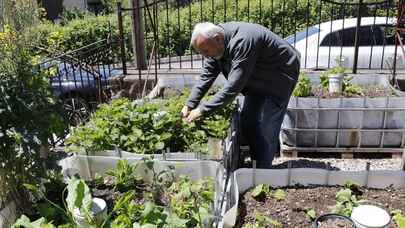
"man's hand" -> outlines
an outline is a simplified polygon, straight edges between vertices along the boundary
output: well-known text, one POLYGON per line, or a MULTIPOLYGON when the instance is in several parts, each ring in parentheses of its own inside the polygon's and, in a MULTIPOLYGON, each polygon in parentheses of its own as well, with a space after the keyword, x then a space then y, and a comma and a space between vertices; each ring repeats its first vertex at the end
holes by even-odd
POLYGON ((201 117, 202 115, 202 113, 200 109, 199 108, 195 108, 197 109, 192 110, 188 115, 186 120, 189 122, 191 122, 201 117))
POLYGON ((184 106, 181 111, 181 117, 183 118, 187 118, 189 115, 191 110, 190 109, 188 106, 184 106))

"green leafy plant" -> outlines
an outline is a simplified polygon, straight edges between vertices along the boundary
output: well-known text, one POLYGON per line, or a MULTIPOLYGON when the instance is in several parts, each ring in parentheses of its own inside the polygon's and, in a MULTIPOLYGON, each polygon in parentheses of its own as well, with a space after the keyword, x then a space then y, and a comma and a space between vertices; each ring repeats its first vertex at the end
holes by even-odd
POLYGON ((297 84, 293 92, 293 96, 298 97, 306 97, 311 96, 312 92, 312 86, 310 80, 306 75, 306 74, 301 73, 297 84))
POLYGON ((13 228, 23 227, 28 228, 53 228, 55 227, 53 224, 46 221, 45 218, 41 218, 35 221, 31 222, 29 218, 27 216, 23 215, 16 221, 16 222, 13 226, 13 228))
POLYGON ((44 155, 41 156, 41 150, 48 147, 54 136, 62 137, 67 127, 64 120, 62 105, 53 95, 50 87, 48 75, 44 72, 40 72, 36 66, 39 58, 36 52, 31 49, 32 42, 24 38, 21 33, 6 25, 4 32, 0 32, 0 139, 0 183, 0 202, 8 199, 12 196, 16 201, 19 207, 28 209, 26 204, 29 199, 23 187, 23 183, 38 185, 48 178, 49 171, 45 169, 46 159, 44 155))
POLYGON ((308 217, 311 221, 314 221, 316 218, 316 211, 312 208, 308 208, 306 209, 305 210, 305 211, 308 217))
POLYGON ((391 214, 393 217, 393 219, 398 227, 399 228, 405 228, 405 218, 402 214, 402 211, 400 210, 393 210, 391 213, 391 214))
POLYGON ((264 184, 260 184, 258 185, 253 189, 251 193, 252 197, 257 198, 259 198, 264 196, 269 193, 269 186, 264 184))
POLYGON ((353 78, 353 76, 345 76, 344 80, 343 78, 343 83, 342 88, 344 95, 350 97, 356 95, 362 95, 362 88, 359 86, 351 83, 351 81, 353 78))
POLYGON ((277 191, 276 189, 272 195, 276 200, 281 201, 286 199, 287 195, 287 194, 284 190, 280 189, 277 189, 277 191))
POLYGON ((82 126, 73 128, 70 136, 67 141, 69 151, 93 151, 112 150, 118 148, 130 152, 142 154, 156 154, 168 149, 171 151, 181 151, 206 152, 208 137, 221 138, 225 137, 230 126, 230 120, 234 110, 234 106, 232 105, 212 115, 202 119, 194 123, 188 123, 182 120, 179 113, 186 100, 188 93, 183 95, 165 100, 140 104, 135 104, 128 100, 124 99, 115 100, 110 104, 101 105, 97 111, 93 114, 89 122, 82 126))
POLYGON ((282 226, 282 224, 276 220, 272 219, 268 217, 263 213, 258 211, 255 211, 254 214, 255 220, 255 224, 249 223, 246 224, 242 227, 245 228, 257 228, 266 227, 281 228, 282 226))
POLYGON ((129 189, 140 181, 140 178, 136 175, 135 170, 136 172, 136 166, 130 165, 127 160, 119 160, 115 169, 110 170, 106 172, 106 174, 112 176, 114 184, 114 188, 120 191, 124 191, 129 189))
POLYGON ((337 203, 336 204, 332 209, 332 213, 335 213, 343 215, 350 217, 352 211, 355 206, 358 206, 358 202, 355 195, 353 195, 351 190, 346 188, 341 190, 336 194, 336 199, 337 203))

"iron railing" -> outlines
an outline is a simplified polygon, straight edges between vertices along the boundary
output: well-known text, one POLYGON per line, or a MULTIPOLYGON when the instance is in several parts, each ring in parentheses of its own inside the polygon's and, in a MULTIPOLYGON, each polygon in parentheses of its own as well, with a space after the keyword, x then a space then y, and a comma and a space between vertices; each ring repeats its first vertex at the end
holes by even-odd
POLYGON ((97 105, 110 99, 110 93, 109 78, 122 74, 120 59, 118 58, 119 50, 117 42, 106 39, 85 46, 76 50, 50 57, 39 64, 39 70, 47 72, 50 76, 50 82, 53 93, 64 102, 64 106, 70 119, 72 124, 77 124, 87 119, 91 110, 93 110, 97 105))
MULTIPOLYGON (((319 69, 330 68, 339 64, 352 69, 355 74, 358 69, 367 69, 392 70, 395 42, 394 32, 395 28, 396 4, 394 0, 360 0, 356 1, 344 0, 226 0, 219 1, 209 0, 156 0, 150 1, 132 0, 140 6, 128 10, 138 10, 142 16, 141 20, 134 23, 142 23, 144 38, 135 37, 136 42, 145 44, 145 54, 136 57, 143 59, 153 58, 152 67, 156 69, 191 69, 200 68, 204 59, 188 46, 194 24, 198 22, 209 21, 215 23, 220 23, 232 21, 243 21, 261 24, 284 38, 301 52, 301 68, 319 69)), ((398 69, 405 68, 405 64, 402 60, 395 65, 398 69)))

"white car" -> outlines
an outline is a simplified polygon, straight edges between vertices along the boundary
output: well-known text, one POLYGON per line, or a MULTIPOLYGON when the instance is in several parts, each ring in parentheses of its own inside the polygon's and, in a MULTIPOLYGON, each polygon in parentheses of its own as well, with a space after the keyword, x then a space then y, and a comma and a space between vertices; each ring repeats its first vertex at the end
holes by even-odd
MULTIPOLYGON (((339 59, 343 61, 343 66, 349 68, 353 67, 355 47, 355 33, 357 25, 357 18, 350 18, 331 21, 319 24, 308 28, 285 39, 301 53, 301 68, 314 69, 323 69, 337 66, 339 59)), ((359 46, 358 69, 390 69, 392 66, 395 48, 395 28, 394 26, 396 19, 384 17, 364 17, 361 21, 359 46)), ((403 69, 405 65, 404 57, 400 46, 398 44, 397 57, 397 69, 403 69)))

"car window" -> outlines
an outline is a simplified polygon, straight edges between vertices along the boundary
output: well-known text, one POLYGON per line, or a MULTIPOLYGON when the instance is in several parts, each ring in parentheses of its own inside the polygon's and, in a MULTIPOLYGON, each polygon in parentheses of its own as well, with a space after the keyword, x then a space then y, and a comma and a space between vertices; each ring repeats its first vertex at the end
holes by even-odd
MULTIPOLYGON (((352 27, 353 28, 349 28, 333 32, 327 35, 322 41, 320 46, 324 46, 353 47, 355 46, 355 42, 356 28, 352 27)), ((360 35, 359 40, 359 46, 368 46, 377 45, 375 44, 383 42, 383 38, 381 30, 375 26, 361 26, 359 32, 360 35)))
POLYGON ((308 28, 308 32, 307 29, 305 29, 302 31, 295 34, 295 37, 294 34, 287 37, 285 39, 288 43, 293 44, 306 38, 319 32, 320 31, 318 27, 314 26, 308 28))

